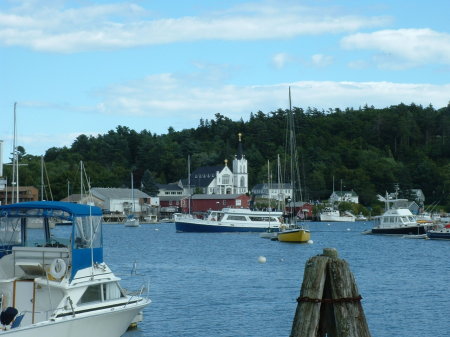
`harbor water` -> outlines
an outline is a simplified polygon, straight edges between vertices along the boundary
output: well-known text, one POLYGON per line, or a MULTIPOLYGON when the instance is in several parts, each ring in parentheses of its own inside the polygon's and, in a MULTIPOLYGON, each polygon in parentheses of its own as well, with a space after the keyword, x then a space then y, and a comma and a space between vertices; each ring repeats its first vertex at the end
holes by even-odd
POLYGON ((423 337, 449 336, 450 293, 448 287, 450 280, 450 265, 447 254, 450 250, 450 242, 386 236, 364 235, 360 232, 372 227, 370 223, 356 222, 352 223, 308 223, 307 227, 311 230, 312 244, 295 244, 283 243, 261 238, 256 233, 236 234, 196 233, 176 233, 174 224, 143 224, 139 227, 133 228, 120 225, 104 225, 105 260, 116 274, 123 278, 122 285, 131 289, 148 282, 150 298, 154 301, 144 310, 144 321, 140 323, 137 329, 128 331, 125 337, 268 337, 289 336, 300 290, 306 261, 311 257, 322 253, 324 248, 337 248, 340 258, 347 260, 355 278, 362 298, 362 304, 372 337, 412 336, 423 337), (132 266, 136 262, 135 273, 132 266))

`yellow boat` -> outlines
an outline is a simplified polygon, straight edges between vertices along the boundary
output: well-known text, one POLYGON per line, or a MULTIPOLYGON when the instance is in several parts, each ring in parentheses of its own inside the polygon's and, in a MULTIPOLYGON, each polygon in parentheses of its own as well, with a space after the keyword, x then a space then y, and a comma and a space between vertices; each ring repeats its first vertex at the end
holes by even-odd
POLYGON ((303 228, 299 228, 295 229, 290 229, 282 231, 280 231, 277 235, 277 237, 278 241, 285 242, 301 243, 305 243, 309 241, 310 239, 310 231, 303 228))

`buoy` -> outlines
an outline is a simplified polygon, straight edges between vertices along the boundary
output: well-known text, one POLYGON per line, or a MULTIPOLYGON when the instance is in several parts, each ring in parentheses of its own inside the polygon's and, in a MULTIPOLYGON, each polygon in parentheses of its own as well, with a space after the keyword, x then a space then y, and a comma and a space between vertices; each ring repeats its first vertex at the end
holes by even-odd
POLYGON ((328 227, 329 226, 332 224, 328 223, 328 227))
POLYGON ((350 231, 352 229, 348 228, 347 227, 347 231, 350 231))
POLYGON ((157 228, 155 228, 155 231, 159 231, 159 229, 157 228))
POLYGON ((262 256, 259 256, 258 258, 258 262, 261 263, 266 263, 266 257, 262 256))
POLYGON ((313 244, 313 239, 312 241, 311 239, 306 242, 309 244, 313 244))

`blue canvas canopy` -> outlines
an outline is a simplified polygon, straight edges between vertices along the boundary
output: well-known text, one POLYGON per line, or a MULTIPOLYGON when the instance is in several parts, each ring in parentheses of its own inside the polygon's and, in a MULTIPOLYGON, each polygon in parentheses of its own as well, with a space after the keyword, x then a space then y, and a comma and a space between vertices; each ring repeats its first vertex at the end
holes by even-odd
POLYGON ((72 203, 53 201, 37 201, 35 202, 26 202, 0 206, 0 225, 5 233, 12 233, 7 236, 8 242, 2 238, 2 242, 0 242, 0 257, 11 253, 12 247, 16 246, 59 247, 66 247, 71 250, 71 255, 72 279, 78 270, 89 267, 93 263, 103 263, 102 232, 102 212, 99 207, 72 203), (58 238, 52 235, 50 227, 50 221, 62 221, 72 224, 72 229, 68 237, 62 238, 58 238), (34 239, 30 239, 32 231, 40 231, 40 241, 34 239), (33 221, 38 220, 38 229, 32 227, 33 221))

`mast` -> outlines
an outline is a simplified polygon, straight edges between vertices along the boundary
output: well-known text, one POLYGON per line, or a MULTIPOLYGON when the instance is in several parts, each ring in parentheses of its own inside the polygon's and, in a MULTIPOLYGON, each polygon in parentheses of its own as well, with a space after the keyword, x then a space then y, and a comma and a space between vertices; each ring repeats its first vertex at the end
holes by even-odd
POLYGON ((44 160, 43 162, 43 157, 41 154, 41 201, 45 200, 44 199, 44 164, 43 166, 44 160))
POLYGON ((80 203, 82 202, 83 198, 83 163, 84 162, 80 161, 80 203))
POLYGON ((132 212, 134 217, 135 208, 134 201, 134 191, 133 187, 134 189, 133 182, 133 174, 131 171, 131 191, 132 207, 132 212))
POLYGON ((14 200, 17 204, 19 200, 19 195, 18 191, 19 187, 18 180, 18 158, 16 141, 17 137, 16 115, 16 108, 17 102, 15 102, 14 105, 14 116, 13 137, 13 163, 12 180, 11 184, 12 188, 12 193, 11 202, 14 203, 14 200))
POLYGON ((188 214, 192 213, 191 212, 191 188, 190 175, 191 177, 190 168, 190 155, 188 155, 188 191, 189 195, 188 200, 188 214))

